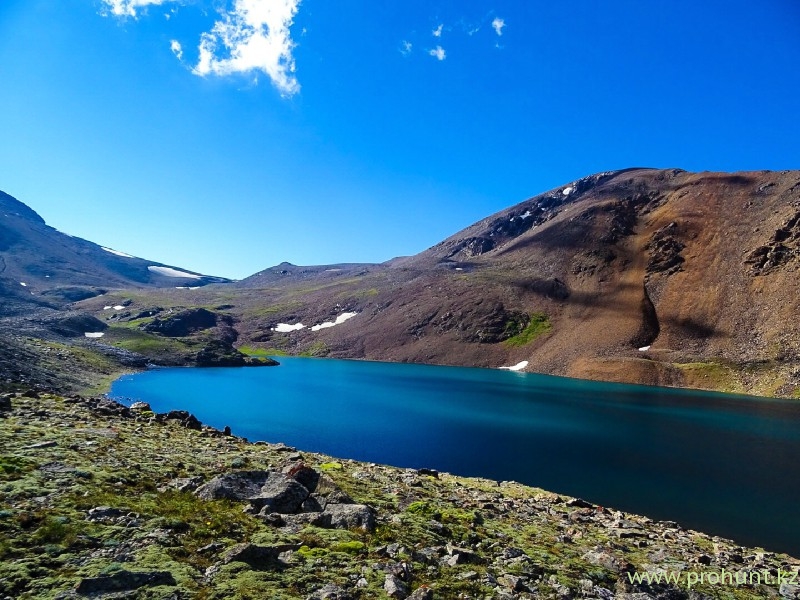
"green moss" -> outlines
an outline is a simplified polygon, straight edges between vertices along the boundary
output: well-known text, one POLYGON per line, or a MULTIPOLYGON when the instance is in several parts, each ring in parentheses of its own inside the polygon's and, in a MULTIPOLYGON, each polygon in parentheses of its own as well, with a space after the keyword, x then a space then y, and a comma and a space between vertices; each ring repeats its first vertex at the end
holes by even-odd
POLYGON ((366 545, 360 541, 354 540, 352 541, 339 542, 331 545, 331 551, 336 552, 341 552, 356 555, 364 553, 366 550, 366 545))
POLYGON ((675 364, 683 373, 689 387, 695 387, 730 392, 741 391, 740 386, 736 385, 734 373, 730 367, 720 362, 709 361, 707 362, 681 363, 675 364))
POLYGON ((316 547, 312 548, 303 544, 296 552, 297 555, 305 559, 312 559, 325 557, 329 554, 329 550, 325 548, 316 547))
POLYGON ((406 508, 406 512, 411 513, 409 514, 417 515, 428 518, 432 518, 436 512, 432 506, 428 502, 420 501, 413 502, 406 508))
POLYGON ((325 471, 340 471, 343 469, 343 465, 338 462, 332 461, 330 462, 325 462, 319 465, 320 470, 325 471))
POLYGON ((106 491, 94 491, 75 500, 77 507, 85 510, 93 506, 104 505, 127 510, 158 518, 163 527, 185 534, 185 545, 192 550, 214 541, 227 538, 233 539, 249 535, 258 525, 254 518, 241 512, 241 506, 232 501, 224 500, 204 501, 190 493, 173 490, 163 492, 151 492, 135 494, 122 494, 106 491))
MULTIPOLYGON (((530 320, 527 325, 523 330, 503 342, 509 346, 515 347, 527 345, 542 335, 548 332, 552 329, 552 325, 547 314, 540 312, 530 314, 530 320)), ((511 331, 518 326, 515 320, 511 322, 511 331)))
POLYGON ((35 543, 42 544, 59 544, 68 545, 74 542, 77 538, 79 531, 75 526, 71 524, 67 518, 56 516, 46 517, 46 519, 34 533, 32 538, 35 543))
POLYGON ((34 461, 20 457, 14 456, 0 456, 0 480, 7 480, 16 478, 27 472, 31 471, 37 466, 34 461))

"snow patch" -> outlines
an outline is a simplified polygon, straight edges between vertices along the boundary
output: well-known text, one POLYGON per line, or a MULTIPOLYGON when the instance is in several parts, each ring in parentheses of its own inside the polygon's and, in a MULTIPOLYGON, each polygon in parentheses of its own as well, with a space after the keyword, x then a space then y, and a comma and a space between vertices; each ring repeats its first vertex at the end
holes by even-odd
POLYGON ((274 328, 272 328, 273 331, 286 333, 289 332, 304 329, 306 326, 299 322, 293 325, 290 324, 280 323, 274 328))
POLYGON ((129 258, 135 258, 135 257, 126 253, 115 250, 107 247, 102 247, 101 245, 101 249, 117 256, 129 258))
POLYGON ((349 319, 359 314, 355 312, 346 312, 336 317, 335 321, 324 322, 320 324, 312 326, 311 329, 313 331, 317 331, 321 329, 328 328, 338 325, 343 323, 349 319))
POLYGON ((575 188, 572 186, 567 186, 562 192, 563 195, 566 196, 570 195, 574 190, 575 188))
POLYGON ((649 345, 641 347, 637 350, 644 352, 642 351, 647 351, 652 347, 649 345))
POLYGON ((170 267, 152 266, 148 266, 148 270, 155 273, 165 276, 170 277, 174 277, 187 278, 198 279, 202 276, 175 269, 170 267))
POLYGON ((110 310, 114 307, 110 306, 105 306, 104 305, 103 310, 110 310))
POLYGON ((104 336, 104 332, 85 332, 84 334, 86 338, 100 338, 104 336))
POLYGON ((23 282, 20 282, 20 285, 24 287, 27 287, 27 283, 23 282))
POLYGON ((532 216, 532 213, 528 209, 524 214, 520 215, 521 220, 522 219, 526 219, 532 216))
POLYGON ((330 269, 326 269, 325 272, 337 272, 343 270, 339 268, 332 268, 330 269))
POLYGON ((528 366, 529 362, 527 361, 522 361, 512 366, 505 366, 499 367, 500 369, 512 371, 519 371, 523 369, 528 366))
POLYGON ((116 305, 112 307, 114 308, 112 309, 119 311, 125 309, 126 307, 122 305, 116 305))

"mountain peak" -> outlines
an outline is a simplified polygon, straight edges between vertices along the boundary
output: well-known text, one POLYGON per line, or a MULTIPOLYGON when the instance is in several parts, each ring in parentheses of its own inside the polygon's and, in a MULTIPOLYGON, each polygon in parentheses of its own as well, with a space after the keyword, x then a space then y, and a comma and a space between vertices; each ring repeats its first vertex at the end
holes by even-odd
POLYGON ((0 213, 17 216, 27 220, 36 222, 41 224, 45 224, 44 219, 37 213, 26 205, 7 193, 0 191, 0 213))

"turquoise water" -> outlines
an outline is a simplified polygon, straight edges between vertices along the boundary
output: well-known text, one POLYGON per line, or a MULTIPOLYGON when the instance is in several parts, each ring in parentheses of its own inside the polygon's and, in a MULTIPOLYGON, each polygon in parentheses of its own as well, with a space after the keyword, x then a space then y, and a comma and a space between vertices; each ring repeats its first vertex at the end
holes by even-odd
POLYGON ((675 520, 685 526, 728 537, 741 543, 800 555, 800 518, 796 509, 800 491, 800 402, 592 382, 495 370, 320 359, 280 358, 281 367, 265 368, 161 369, 122 378, 113 384, 110 396, 124 401, 145 400, 158 412, 183 408, 214 427, 231 426, 235 434, 254 440, 279 442, 335 456, 415 468, 428 467, 463 475, 521 482, 660 519, 675 520))

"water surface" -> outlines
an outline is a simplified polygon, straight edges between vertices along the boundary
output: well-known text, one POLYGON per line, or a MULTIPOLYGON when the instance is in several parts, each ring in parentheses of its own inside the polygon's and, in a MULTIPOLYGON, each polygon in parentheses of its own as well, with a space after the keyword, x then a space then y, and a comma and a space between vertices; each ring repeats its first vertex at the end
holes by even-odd
POLYGON ((685 526, 800 556, 800 517, 796 508, 800 492, 800 402, 595 382, 495 370, 353 361, 280 357, 279 368, 160 369, 122 378, 113 384, 110 396, 127 401, 144 400, 159 412, 175 409, 189 410, 202 421, 216 427, 231 426, 235 434, 254 440, 279 442, 340 457, 411 467, 429 467, 462 475, 521 482, 660 519, 675 520, 685 526))

